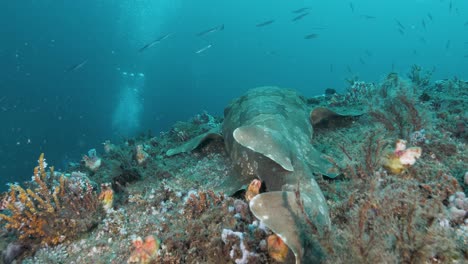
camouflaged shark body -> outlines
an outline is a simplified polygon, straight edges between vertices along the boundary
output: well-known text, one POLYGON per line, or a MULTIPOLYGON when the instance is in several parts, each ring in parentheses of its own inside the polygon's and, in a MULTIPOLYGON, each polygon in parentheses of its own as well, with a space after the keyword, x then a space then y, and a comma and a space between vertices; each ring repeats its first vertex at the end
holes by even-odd
POLYGON ((274 87, 259 87, 249 91, 243 96, 233 101, 225 110, 224 115, 223 132, 226 149, 236 166, 240 168, 241 175, 248 178, 248 183, 254 177, 258 177, 266 183, 269 191, 281 190, 285 184, 296 184, 299 175, 291 172, 309 169, 330 176, 335 176, 331 165, 319 152, 315 150, 311 143, 313 132, 313 128, 311 124, 311 112, 306 103, 306 99, 293 90, 274 87))
POLYGON ((256 196, 250 203, 251 211, 273 231, 280 236, 293 252, 296 257, 296 263, 300 263, 304 254, 303 241, 301 232, 304 222, 304 216, 298 206, 294 192, 299 187, 305 211, 319 231, 330 228, 330 221, 328 209, 325 198, 314 178, 314 173, 332 177, 337 176, 331 163, 316 150, 311 143, 313 132, 312 124, 317 122, 315 117, 334 116, 338 114, 321 108, 315 113, 309 109, 305 98, 293 90, 275 87, 259 87, 248 91, 245 95, 231 102, 225 110, 221 135, 219 129, 214 129, 188 142, 184 145, 167 152, 168 156, 183 152, 191 151, 207 137, 220 136, 224 138, 225 147, 239 173, 234 177, 225 180, 225 192, 232 193, 256 178, 260 178, 265 184, 268 192, 256 196))
POLYGON ((335 176, 331 164, 315 149, 311 143, 313 132, 310 110, 307 106, 306 99, 293 90, 274 87, 260 87, 249 91, 248 93, 232 102, 225 110, 225 120, 223 126, 223 131, 226 149, 240 171, 243 178, 248 181, 255 177, 260 178, 266 185, 268 193, 258 195, 250 203, 252 212, 271 229, 280 236, 295 254, 297 264, 301 259, 304 251, 299 227, 302 216, 295 199, 294 189, 301 185, 301 195, 308 215, 319 229, 331 228, 327 203, 311 172, 316 172, 330 176, 335 176))

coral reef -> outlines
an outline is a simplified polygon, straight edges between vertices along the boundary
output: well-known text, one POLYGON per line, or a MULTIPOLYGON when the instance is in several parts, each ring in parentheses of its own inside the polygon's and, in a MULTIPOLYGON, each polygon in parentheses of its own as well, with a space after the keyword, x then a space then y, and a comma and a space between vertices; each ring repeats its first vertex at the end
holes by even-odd
POLYGON ((228 245, 232 244, 231 248, 229 252, 229 256, 234 260, 236 264, 244 264, 251 263, 257 260, 258 255, 254 253, 249 251, 245 243, 244 238, 244 234, 240 232, 235 232, 231 230, 227 229, 223 229, 222 235, 221 236, 224 243, 228 245))
POLYGON ((37 244, 53 246, 76 237, 80 234, 89 230, 101 221, 102 211, 97 195, 88 179, 84 177, 77 179, 64 176, 54 172, 53 166, 48 174, 46 171, 46 164, 43 153, 39 158, 39 164, 34 170, 33 181, 28 188, 24 188, 19 185, 15 184, 10 185, 7 209, 8 213, 0 214, 1 218, 7 221, 6 228, 15 232, 22 243, 27 244, 37 244))
POLYGON ((380 109, 372 109, 369 113, 376 121, 381 123, 389 131, 395 131, 398 137, 410 140, 411 133, 420 130, 424 127, 425 123, 420 113, 420 110, 417 109, 416 102, 406 94, 402 93, 395 97, 393 97, 386 101, 380 109))
MULTIPOLYGON (((454 243, 449 237, 449 233, 441 227, 436 220, 438 215, 443 212, 443 206, 435 199, 427 200, 417 194, 418 184, 409 184, 396 180, 390 179, 386 185, 378 186, 376 182, 371 190, 357 201, 355 196, 350 197, 353 201, 352 210, 347 213, 347 220, 341 227, 342 231, 337 233, 337 253, 329 258, 328 263, 378 263, 383 262, 406 263, 423 263, 432 259, 437 259, 444 263, 452 260, 457 255, 454 243), (445 242, 445 247, 437 248, 441 241, 445 242)), ((348 200, 348 206, 352 202, 348 200)))
MULTIPOLYGON (((165 152, 217 126, 221 119, 213 117, 205 112, 186 122, 179 122, 170 131, 154 136, 146 133, 118 144, 105 143, 99 168, 94 171, 83 162, 62 175, 54 171, 46 172, 46 165, 42 156, 31 183, 11 185, 9 192, 2 195, 0 220, 4 252, 10 242, 9 262, 26 252, 24 263, 219 263, 289 263, 295 259, 292 249, 285 246, 280 234, 275 234, 253 215, 248 201, 265 191, 260 181, 246 182, 245 192, 223 193, 225 179, 236 173, 221 141, 210 140, 190 153, 168 157, 165 152)), ((346 110, 350 106, 360 105, 369 111, 353 120, 350 125, 336 130, 314 130, 314 148, 327 155, 341 175, 333 179, 315 178, 326 199, 330 214, 331 226, 329 232, 320 231, 305 219, 300 233, 307 238, 307 247, 317 249, 306 254, 317 254, 317 263, 466 263, 468 259, 468 224, 467 213, 468 175, 466 167, 468 163, 466 101, 468 97, 468 83, 456 78, 430 82, 430 73, 415 65, 405 78, 391 72, 379 83, 369 83, 352 79, 344 94, 333 92, 307 100, 310 107, 331 106, 346 110), (400 167, 393 171, 384 163, 389 154, 400 167), (406 154, 416 155, 408 161, 406 154)), ((291 197, 299 214, 306 215, 302 190, 298 187, 291 197)))
POLYGON ((448 205, 449 218, 452 222, 460 224, 464 224, 467 225, 468 223, 468 199, 465 194, 464 192, 458 192, 449 197, 449 207, 448 205))
POLYGON ((425 70, 420 66, 418 65, 412 65, 410 71, 407 76, 411 81, 411 82, 419 88, 425 87, 429 85, 430 84, 430 80, 432 76, 434 70, 431 71, 425 70))

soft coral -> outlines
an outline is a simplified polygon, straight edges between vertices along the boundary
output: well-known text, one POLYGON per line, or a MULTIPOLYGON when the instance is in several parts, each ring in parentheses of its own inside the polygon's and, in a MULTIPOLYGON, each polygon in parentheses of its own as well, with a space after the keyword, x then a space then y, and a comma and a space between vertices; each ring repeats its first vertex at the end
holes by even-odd
POLYGON ((156 258, 158 254, 159 243, 160 242, 151 235, 145 238, 144 242, 141 237, 134 238, 132 242, 135 248, 127 262, 128 263, 132 263, 147 264, 156 258))

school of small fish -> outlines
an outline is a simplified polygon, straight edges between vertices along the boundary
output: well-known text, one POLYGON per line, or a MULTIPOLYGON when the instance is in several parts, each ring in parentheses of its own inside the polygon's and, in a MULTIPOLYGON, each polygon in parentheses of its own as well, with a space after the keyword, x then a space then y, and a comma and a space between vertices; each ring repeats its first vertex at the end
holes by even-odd
MULTIPOLYGON (((427 44, 426 38, 422 34, 428 31, 428 29, 434 21, 434 17, 431 13, 427 13, 424 17, 421 18, 420 30, 421 35, 417 37, 422 44, 427 44)), ((313 11, 311 7, 302 7, 291 11, 292 15, 290 22, 297 23, 307 18, 311 13, 313 11)), ((154 47, 174 35, 175 34, 171 32, 162 35, 143 45, 138 50, 139 53, 144 52, 154 47)), ((196 37, 204 38, 211 35, 215 35, 225 29, 225 24, 218 24, 195 34, 196 37)), ((406 36, 408 33, 407 29, 411 28, 413 33, 417 25, 411 24, 408 26, 404 24, 401 20, 394 18, 397 32, 402 36, 406 36)), ((89 59, 85 59, 80 62, 72 65, 65 70, 66 73, 71 73, 81 69, 88 64, 89 59)), ((194 51, 194 54, 200 55, 203 54, 214 47, 214 43, 210 42, 194 51)), ((260 21, 254 26, 258 28, 264 28, 272 25, 278 20, 274 19, 269 19, 260 21)), ((359 14, 358 17, 365 20, 370 21, 378 20, 376 16, 367 14, 359 14)), ((303 39, 308 40, 318 39, 319 34, 315 32, 311 32, 304 35, 303 39)), ((366 64, 365 57, 372 57, 372 53, 366 49, 364 56, 359 57, 359 61, 362 65, 366 64)), ((353 2, 349 2, 349 7, 352 13, 356 13, 358 9, 353 2)), ((449 14, 453 12, 454 8, 452 0, 448 4, 448 8, 449 14)), ((445 50, 449 50, 451 46, 451 41, 447 39, 445 46, 445 50)), ((308 27, 313 31, 326 29, 325 27, 308 27)), ((463 26, 468 29, 468 21, 466 21, 463 26)), ((353 73, 352 69, 348 66, 348 72, 353 73)), ((459 13, 458 8, 455 8, 455 12, 459 13)), ((413 54, 417 55, 416 50, 413 50, 413 54)), ((329 66, 332 72, 333 65, 329 66)), ((468 53, 463 57, 468 58, 468 53)), ((266 53, 269 54, 273 54, 272 52, 266 53)))

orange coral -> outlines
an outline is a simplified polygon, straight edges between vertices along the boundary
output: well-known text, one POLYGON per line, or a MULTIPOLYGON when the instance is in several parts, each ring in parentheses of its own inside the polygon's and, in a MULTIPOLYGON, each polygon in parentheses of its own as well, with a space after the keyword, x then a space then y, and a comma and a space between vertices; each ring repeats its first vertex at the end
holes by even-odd
POLYGON ((268 251, 271 258, 278 262, 283 262, 285 261, 288 254, 289 248, 279 236, 275 234, 268 236, 267 242, 268 246, 268 251))
POLYGON ((254 198, 257 194, 259 194, 261 186, 261 181, 257 179, 254 179, 249 185, 247 190, 245 194, 245 198, 248 202, 249 201, 254 198))
POLYGON ((101 184, 101 192, 99 196, 99 198, 101 201, 103 205, 103 207, 106 211, 112 208, 113 204, 113 197, 114 193, 111 187, 111 184, 109 183, 103 183, 105 184, 101 184))
POLYGON ((45 169, 47 165, 44 158, 44 154, 41 154, 38 161, 39 165, 34 170, 33 180, 30 184, 31 187, 26 189, 16 184, 10 185, 10 189, 6 209, 7 213, 0 215, 1 218, 7 221, 6 228, 17 232, 19 240, 39 243, 43 245, 55 245, 76 236, 80 232, 86 231, 100 219, 98 212, 99 207, 98 205, 99 201, 91 185, 87 179, 80 179, 80 182, 73 181, 66 177, 56 175, 52 167, 48 175, 45 169))
POLYGON ((155 237, 151 235, 146 237, 144 243, 141 237, 136 237, 138 238, 133 239, 132 243, 135 248, 127 262, 128 263, 132 263, 147 264, 156 259, 158 254, 159 244, 160 244, 158 240, 154 238, 155 237))

